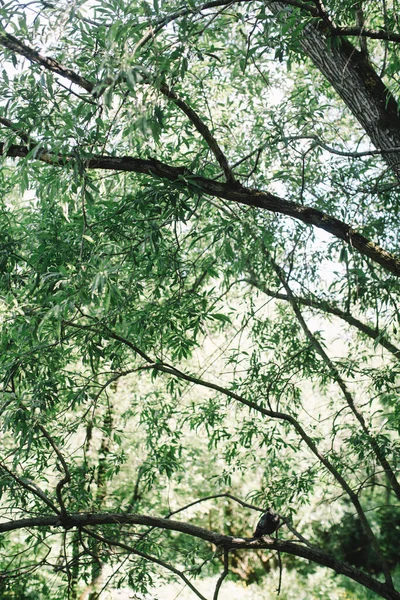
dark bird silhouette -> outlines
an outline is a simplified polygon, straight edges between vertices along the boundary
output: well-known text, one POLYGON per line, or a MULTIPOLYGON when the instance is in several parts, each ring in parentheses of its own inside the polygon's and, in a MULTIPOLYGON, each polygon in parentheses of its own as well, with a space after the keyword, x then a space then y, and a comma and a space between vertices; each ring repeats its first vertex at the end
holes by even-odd
POLYGON ((269 507, 266 512, 262 515, 258 523, 253 536, 255 538, 261 537, 265 535, 269 535, 275 532, 279 526, 280 518, 278 514, 272 512, 269 507))

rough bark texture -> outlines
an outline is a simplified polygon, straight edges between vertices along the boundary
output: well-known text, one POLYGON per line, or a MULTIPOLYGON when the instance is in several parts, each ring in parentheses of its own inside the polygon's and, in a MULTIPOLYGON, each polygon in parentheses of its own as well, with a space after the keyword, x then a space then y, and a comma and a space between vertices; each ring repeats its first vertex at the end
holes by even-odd
MULTIPOLYGON (((365 55, 354 47, 347 39, 335 36, 335 28, 322 21, 308 24, 305 28, 300 42, 303 50, 333 87, 362 126, 376 148, 382 151, 382 156, 400 181, 400 118, 398 112, 399 108, 395 99, 376 72, 365 55)), ((281 2, 272 2, 269 9, 275 14, 287 8, 286 4, 281 2)))

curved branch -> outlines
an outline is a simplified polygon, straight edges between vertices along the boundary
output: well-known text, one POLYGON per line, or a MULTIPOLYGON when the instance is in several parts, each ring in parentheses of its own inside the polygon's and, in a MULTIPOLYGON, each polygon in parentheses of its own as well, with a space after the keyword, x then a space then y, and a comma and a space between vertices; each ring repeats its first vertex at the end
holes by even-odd
MULTIPOLYGON (((5 465, 0 463, 0 467, 6 471, 18 482, 26 489, 32 492, 39 497, 59 515, 62 520, 66 517, 67 513, 62 494, 62 488, 71 481, 71 475, 67 464, 61 451, 56 443, 43 425, 37 421, 34 424, 42 434, 54 451, 64 472, 64 477, 56 483, 56 496, 61 510, 58 510, 37 485, 21 478, 12 473, 5 465)), ((25 412, 29 413, 28 409, 21 401, 19 405, 25 412)))
POLYGON ((382 467, 386 477, 394 492, 400 501, 400 484, 385 455, 375 438, 371 433, 368 428, 363 415, 359 411, 355 404, 353 396, 335 365, 324 349, 322 345, 311 331, 308 326, 301 312, 284 273, 270 255, 269 257, 270 262, 286 292, 296 317, 307 338, 311 343, 315 350, 321 357, 331 373, 334 380, 340 388, 347 403, 354 416, 360 425, 374 453, 377 460, 382 467))
POLYGON ((220 493, 200 498, 180 508, 175 510, 168 513, 165 518, 169 518, 174 515, 179 513, 197 504, 210 500, 221 498, 227 498, 232 500, 236 502, 245 508, 247 508, 261 512, 265 512, 265 510, 259 507, 246 502, 240 499, 229 493, 220 493))
MULTIPOLYGON (((70 69, 65 67, 54 59, 42 55, 13 36, 4 31, 0 31, 0 44, 18 54, 22 55, 32 62, 36 62, 45 68, 62 76, 89 92, 96 98, 100 97, 108 85, 104 82, 97 86, 70 69)), ((189 119, 201 135, 216 158, 225 175, 227 181, 233 183, 235 179, 227 160, 217 141, 208 127, 195 111, 184 101, 166 84, 158 85, 147 76, 142 74, 144 83, 150 83, 160 90, 162 94, 173 102, 189 119)))
MULTIPOLYGON (((249 188, 240 185, 215 181, 192 173, 183 166, 172 166, 155 159, 142 159, 130 157, 94 156, 84 161, 85 167, 89 169, 99 169, 141 173, 152 177, 165 179, 184 187, 196 194, 203 193, 207 195, 226 199, 241 204, 288 216, 307 224, 323 229, 335 237, 342 240, 396 276, 400 276, 400 259, 368 239, 348 224, 317 209, 292 202, 265 191, 249 188)), ((20 145, 15 145, 5 148, 4 144, 0 143, 0 155, 5 155, 11 157, 30 157, 41 161, 53 166, 64 166, 73 164, 74 156, 63 156, 47 152, 39 152, 33 157, 31 147, 20 145)))
MULTIPOLYGON (((9 470, 4 464, 0 463, 0 467, 5 471, 26 489, 30 491, 40 498, 59 515, 61 519, 66 517, 67 513, 62 494, 62 488, 71 481, 71 475, 67 464, 61 451, 56 443, 43 425, 37 421, 32 425, 38 429, 54 451, 64 472, 64 477, 56 483, 56 496, 61 510, 58 510, 37 485, 22 478, 20 478, 9 470)), ((19 406, 30 415, 30 412, 26 406, 20 401, 19 406)))
POLYGON ((34 482, 25 478, 20 477, 14 473, 4 463, 0 462, 0 470, 3 470, 23 488, 34 495, 39 498, 54 512, 58 515, 60 515, 60 511, 37 484, 34 482))
POLYGON ((62 524, 59 518, 52 516, 21 519, 5 523, 0 523, 0 533, 26 528, 51 527, 68 529, 75 528, 91 527, 99 525, 144 525, 172 531, 175 531, 201 539, 217 546, 231 550, 239 549, 256 550, 263 548, 267 548, 303 558, 329 568, 338 573, 348 577, 376 593, 387 600, 400 600, 400 593, 365 573, 333 557, 316 547, 305 546, 295 541, 286 541, 269 538, 252 539, 229 536, 187 523, 167 519, 135 514, 101 513, 97 514, 81 513, 73 513, 68 516, 68 520, 62 524))
MULTIPOLYGON (((229 493, 222 493, 204 497, 196 500, 174 511, 172 511, 166 515, 166 518, 170 518, 170 517, 183 511, 195 505, 209 500, 221 498, 228 498, 246 508, 257 511, 262 513, 265 512, 265 508, 261 508, 257 506, 244 501, 237 497, 229 493)), ((291 532, 302 542, 307 546, 312 547, 311 543, 301 534, 296 530, 292 524, 290 519, 281 514, 278 515, 281 519, 281 526, 286 525, 291 532)))
MULTIPOLYGON (((312 298, 306 298, 294 296, 296 303, 300 305, 310 307, 325 313, 336 316, 355 328, 375 341, 398 359, 400 359, 400 348, 391 343, 387 338, 383 336, 381 331, 375 329, 356 318, 348 312, 340 309, 339 307, 332 305, 325 301, 312 298)), ((244 280, 249 284, 253 286, 270 297, 285 301, 290 302, 289 296, 269 289, 253 277, 244 280)))
POLYGON ((101 536, 86 528, 81 528, 87 535, 112 547, 118 547, 126 550, 130 553, 143 558, 148 561, 158 565, 172 572, 182 579, 183 582, 202 600, 207 600, 197 589, 185 575, 184 573, 168 563, 148 554, 138 550, 131 546, 117 540, 108 539, 101 536))
MULTIPOLYGON (((381 465, 390 484, 397 497, 400 499, 400 486, 398 481, 385 456, 381 450, 376 440, 369 431, 364 418, 357 408, 353 397, 335 365, 327 354, 322 346, 308 327, 296 302, 293 294, 282 269, 276 263, 270 255, 269 258, 270 262, 275 272, 285 289, 297 319, 307 338, 311 343, 315 350, 321 357, 331 373, 334 381, 337 383, 351 411, 356 419, 359 423, 374 453, 376 458, 381 465)), ((393 586, 392 580, 389 567, 382 553, 376 537, 362 509, 356 494, 349 488, 351 492, 349 495, 356 509, 366 534, 376 553, 379 558, 387 585, 393 586)))
POLYGON ((225 546, 224 551, 224 563, 223 561, 224 566, 223 570, 216 584, 214 593, 213 600, 218 600, 218 597, 221 586, 225 578, 226 578, 229 573, 229 550, 225 546))
POLYGON ((65 485, 71 481, 71 477, 69 469, 61 451, 58 446, 47 431, 40 423, 36 423, 36 425, 55 452, 64 472, 64 477, 60 480, 58 482, 56 486, 56 493, 57 499, 61 509, 61 518, 65 518, 67 514, 66 508, 62 496, 62 489, 65 485))
POLYGON ((228 6, 245 2, 249 0, 212 0, 197 7, 186 4, 183 7, 172 13, 155 21, 150 27, 148 32, 139 40, 134 49, 134 54, 142 47, 156 36, 165 26, 181 17, 185 17, 189 15, 195 15, 200 13, 205 10, 222 6, 228 6))
MULTIPOLYGON (((314 440, 310 436, 296 418, 290 414, 265 408, 257 403, 221 386, 183 372, 176 368, 166 363, 154 361, 140 350, 139 354, 149 364, 142 369, 153 369, 173 376, 177 378, 218 392, 229 398, 230 398, 267 417, 289 423, 314 455, 333 477, 347 495, 352 503, 358 515, 370 542, 373 546, 377 554, 380 558, 388 586, 392 587, 391 575, 381 551, 378 542, 366 516, 357 494, 353 490, 336 466, 322 453, 314 440)), ((125 344, 137 354, 137 348, 127 339, 111 332, 107 327, 103 332, 125 344)), ((92 330, 99 334, 99 329, 93 328, 92 330)), ((83 326, 82 329, 90 329, 90 326, 83 326)), ((79 328, 78 324, 73 325, 79 328)))

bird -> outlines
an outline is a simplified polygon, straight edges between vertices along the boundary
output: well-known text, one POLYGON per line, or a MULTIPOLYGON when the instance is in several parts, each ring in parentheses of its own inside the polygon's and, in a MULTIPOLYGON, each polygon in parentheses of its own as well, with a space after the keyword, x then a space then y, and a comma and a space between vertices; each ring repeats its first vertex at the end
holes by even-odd
POLYGON ((274 533, 277 529, 279 525, 280 519, 279 515, 275 513, 269 508, 267 510, 261 517, 254 532, 253 537, 257 538, 274 533))

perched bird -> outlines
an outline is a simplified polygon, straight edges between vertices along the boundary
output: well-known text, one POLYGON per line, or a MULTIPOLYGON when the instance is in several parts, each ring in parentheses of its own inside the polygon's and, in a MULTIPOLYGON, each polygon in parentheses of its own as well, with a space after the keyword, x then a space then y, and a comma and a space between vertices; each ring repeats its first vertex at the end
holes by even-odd
POLYGON ((269 535, 275 532, 279 525, 280 520, 279 515, 273 512, 268 508, 266 512, 262 515, 258 523, 253 536, 255 538, 261 537, 265 535, 269 535))

